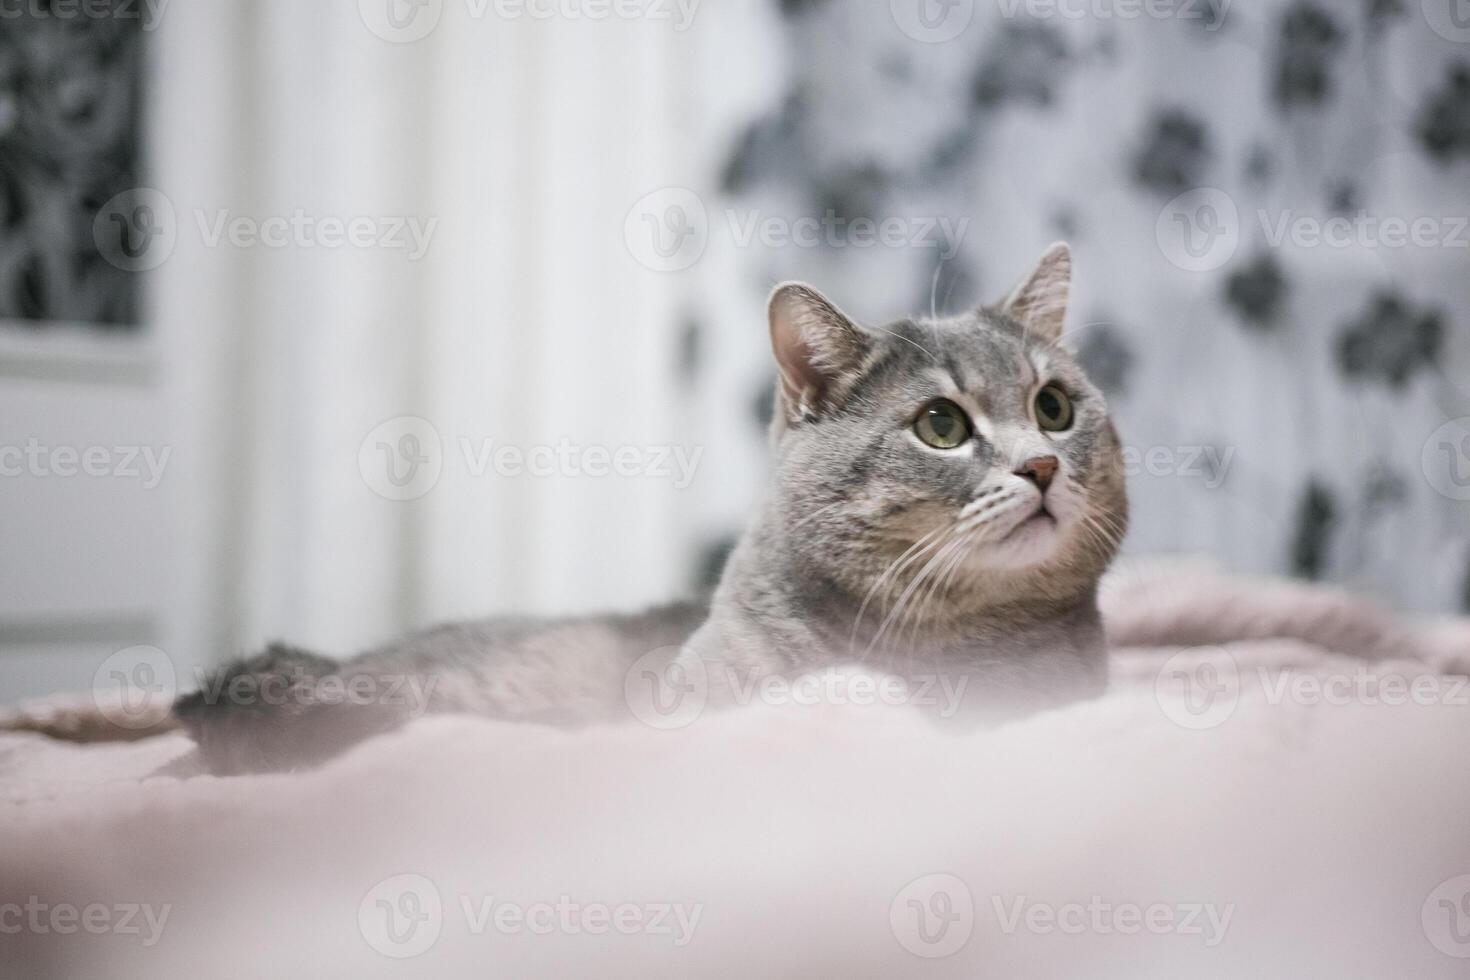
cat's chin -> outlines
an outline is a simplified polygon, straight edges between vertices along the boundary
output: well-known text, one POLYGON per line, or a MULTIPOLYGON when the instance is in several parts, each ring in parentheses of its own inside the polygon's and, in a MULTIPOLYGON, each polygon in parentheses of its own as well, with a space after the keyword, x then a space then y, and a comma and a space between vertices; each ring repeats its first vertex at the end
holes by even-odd
POLYGON ((1043 564, 1057 554, 1063 538, 1058 518, 1043 508, 1021 521, 1001 539, 985 548, 977 558, 984 567, 999 570, 1015 570, 1043 564))

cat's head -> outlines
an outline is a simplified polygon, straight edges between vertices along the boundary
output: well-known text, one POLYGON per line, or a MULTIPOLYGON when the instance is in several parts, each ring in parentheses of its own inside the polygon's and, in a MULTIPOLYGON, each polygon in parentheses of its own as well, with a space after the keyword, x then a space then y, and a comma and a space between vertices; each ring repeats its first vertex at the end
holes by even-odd
POLYGON ((861 326, 809 285, 790 283, 776 289, 770 303, 771 339, 780 377, 773 427, 782 536, 796 561, 824 579, 863 591, 885 572, 895 585, 969 582, 1002 601, 1019 601, 1038 593, 1065 596, 1091 587, 1113 557, 1126 526, 1127 507, 1117 439, 1104 399, 1061 341, 1072 267, 1069 248, 1057 244, 1007 299, 991 308, 945 319, 907 319, 881 326, 861 326))

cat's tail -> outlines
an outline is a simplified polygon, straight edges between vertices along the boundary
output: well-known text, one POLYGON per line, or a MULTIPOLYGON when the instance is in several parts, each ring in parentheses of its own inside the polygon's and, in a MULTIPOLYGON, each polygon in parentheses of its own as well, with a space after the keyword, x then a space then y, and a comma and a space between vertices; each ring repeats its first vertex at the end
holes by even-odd
POLYGON ((51 698, 50 699, 0 711, 0 732, 33 733, 68 742, 87 744, 136 741, 172 732, 180 727, 167 701, 141 705, 106 700, 98 697, 51 698))
POLYGON ((217 775, 286 771, 318 765, 369 736, 394 729, 407 720, 407 711, 386 699, 365 700, 352 698, 351 678, 342 677, 340 662, 282 645, 273 645, 261 654, 226 665, 205 678, 198 690, 176 698, 143 699, 135 692, 55 698, 0 712, 0 732, 35 733, 68 742, 87 744, 131 742, 182 730, 194 740, 202 768, 217 775))

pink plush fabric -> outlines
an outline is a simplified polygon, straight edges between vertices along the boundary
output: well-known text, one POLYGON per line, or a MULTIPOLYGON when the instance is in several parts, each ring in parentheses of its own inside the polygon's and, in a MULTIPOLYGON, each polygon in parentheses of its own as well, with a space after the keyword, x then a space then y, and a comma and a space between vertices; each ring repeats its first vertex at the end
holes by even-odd
POLYGON ((127 745, 76 747, 22 735, 0 738, 0 976, 51 978, 305 978, 560 976, 1125 977, 1464 977, 1470 960, 1469 707, 1463 687, 1433 671, 1466 662, 1470 623, 1408 623, 1335 591, 1174 570, 1110 582, 1105 602, 1119 666, 1110 696, 981 734, 946 735, 906 708, 758 706, 711 714, 676 732, 630 724, 578 733, 465 719, 432 719, 366 744, 318 773, 223 780, 141 778, 189 747, 178 735, 127 745), (1232 694, 1205 710, 1172 689, 1177 671, 1200 663, 1232 694), (1399 703, 1382 684, 1426 676, 1435 697, 1399 703), (54 910, 91 907, 100 932, 65 931, 54 910), (544 909, 553 928, 540 933, 514 917, 544 909), (597 930, 599 908, 629 926, 597 930), (41 918, 14 926, 30 905, 41 918))

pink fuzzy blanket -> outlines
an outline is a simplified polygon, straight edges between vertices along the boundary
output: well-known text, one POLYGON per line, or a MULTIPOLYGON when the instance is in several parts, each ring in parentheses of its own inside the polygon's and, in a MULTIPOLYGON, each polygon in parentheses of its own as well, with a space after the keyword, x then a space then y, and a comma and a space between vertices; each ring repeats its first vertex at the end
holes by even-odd
POLYGON ((189 748, 179 735, 127 745, 77 747, 20 735, 0 737, 0 978, 294 978, 611 976, 1056 977, 1463 977, 1470 974, 1470 694, 1470 622, 1407 623, 1337 591, 1178 569, 1115 576, 1104 598, 1117 664, 1109 697, 963 737, 937 730, 911 709, 855 704, 763 704, 710 715, 677 732, 632 723, 580 733, 467 719, 432 718, 371 742, 315 773, 233 779, 144 777, 189 748))

